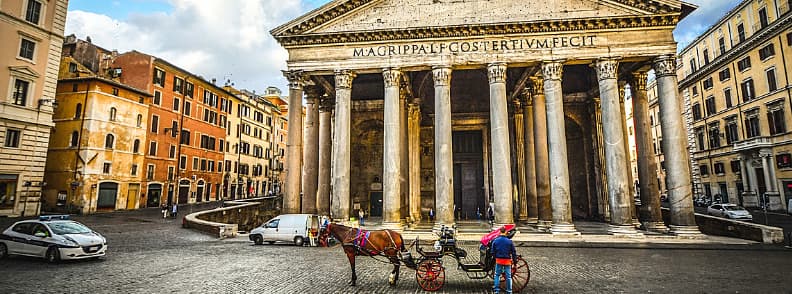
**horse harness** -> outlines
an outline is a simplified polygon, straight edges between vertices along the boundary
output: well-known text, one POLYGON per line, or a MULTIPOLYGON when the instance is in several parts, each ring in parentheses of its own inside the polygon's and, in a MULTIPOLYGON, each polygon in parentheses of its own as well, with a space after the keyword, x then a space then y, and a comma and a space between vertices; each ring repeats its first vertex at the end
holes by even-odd
POLYGON ((343 246, 350 246, 354 247, 357 252, 364 253, 372 257, 377 256, 385 256, 382 252, 392 249, 398 250, 390 230, 383 230, 389 238, 392 246, 383 248, 378 248, 372 243, 370 243, 369 239, 371 232, 358 228, 356 233, 354 239, 351 240, 351 243, 344 243, 343 246), (369 245, 375 248, 372 250, 366 249, 366 245, 369 245))

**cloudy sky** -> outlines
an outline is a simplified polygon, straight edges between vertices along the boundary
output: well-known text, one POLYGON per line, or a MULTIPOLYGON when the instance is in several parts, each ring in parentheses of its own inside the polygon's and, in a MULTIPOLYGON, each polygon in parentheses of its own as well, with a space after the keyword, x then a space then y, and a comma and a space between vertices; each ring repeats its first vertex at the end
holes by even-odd
MULTIPOLYGON (((230 80, 239 88, 261 91, 273 85, 285 90, 286 82, 280 71, 285 68, 286 53, 268 33, 271 29, 330 1, 328 0, 119 0, 115 1, 95 0, 70 0, 65 34, 75 34, 83 40, 89 35, 94 43, 109 50, 116 49, 120 52, 136 50, 160 57, 207 79, 215 78, 221 81, 230 80)), ((729 10, 738 4, 739 0, 687 0, 701 7, 680 24, 674 34, 681 46, 685 46, 729 10)))

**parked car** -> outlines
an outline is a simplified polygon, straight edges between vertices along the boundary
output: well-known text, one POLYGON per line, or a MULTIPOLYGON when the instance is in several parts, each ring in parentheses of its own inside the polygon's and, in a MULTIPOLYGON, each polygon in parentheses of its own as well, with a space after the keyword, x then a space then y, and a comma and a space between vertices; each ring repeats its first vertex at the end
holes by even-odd
POLYGON ((40 257, 51 263, 57 262, 61 260, 96 258, 105 256, 107 248, 107 241, 103 236, 80 223, 71 221, 67 215, 59 215, 57 216, 42 216, 34 220, 25 220, 17 222, 5 230, 0 237, 0 258, 4 258, 10 255, 16 255, 40 257))
POLYGON ((725 217, 725 218, 743 220, 752 220, 752 214, 744 208, 735 204, 714 204, 708 207, 707 211, 709 215, 725 217))
POLYGON ((320 223, 317 215, 305 214, 287 214, 280 215, 268 221, 250 232, 249 239, 257 245, 263 244, 265 242, 272 244, 276 242, 288 242, 293 243, 298 246, 303 246, 305 242, 317 237, 320 223))

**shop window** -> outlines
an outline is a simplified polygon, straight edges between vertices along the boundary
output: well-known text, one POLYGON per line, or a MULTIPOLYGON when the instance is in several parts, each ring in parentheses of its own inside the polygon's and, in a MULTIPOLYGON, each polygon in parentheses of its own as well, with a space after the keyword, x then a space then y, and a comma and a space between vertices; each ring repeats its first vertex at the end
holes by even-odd
POLYGON ((17 175, 9 174, 0 174, 0 209, 13 209, 15 204, 17 187, 18 177, 17 175))
POLYGON ((792 168, 792 155, 788 153, 786 153, 782 154, 776 155, 776 163, 778 168, 792 168))

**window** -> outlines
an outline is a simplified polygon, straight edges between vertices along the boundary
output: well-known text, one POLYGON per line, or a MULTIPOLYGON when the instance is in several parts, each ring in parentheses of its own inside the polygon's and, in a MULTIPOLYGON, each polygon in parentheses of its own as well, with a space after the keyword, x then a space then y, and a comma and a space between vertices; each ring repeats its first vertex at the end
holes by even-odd
POLYGON ((157 105, 161 105, 161 92, 157 91, 154 91, 153 104, 157 105))
POLYGON ((139 153, 140 145, 140 141, 139 139, 135 139, 133 144, 133 148, 132 152, 136 154, 139 153))
POLYGON ((117 109, 115 107, 111 107, 110 112, 109 120, 111 121, 115 121, 117 117, 117 109))
MULTIPOLYGON (((707 150, 705 148, 704 131, 704 127, 700 127, 695 129, 696 138, 697 146, 699 151, 703 150, 707 150)), ((662 148, 662 141, 661 143, 661 150, 662 148)))
POLYGON ((784 153, 786 154, 780 154, 776 156, 776 163, 778 168, 788 168, 792 167, 792 155, 788 153, 784 153))
POLYGON ((36 43, 30 40, 23 38, 21 40, 20 46, 19 57, 21 57, 30 60, 34 60, 34 56, 36 43))
POLYGON ((180 140, 181 144, 188 145, 190 145, 190 131, 184 130, 181 131, 181 136, 180 140))
POLYGON ((173 91, 180 93, 182 93, 184 89, 183 88, 183 79, 179 78, 174 76, 174 80, 173 91))
POLYGON ((724 81, 729 79, 730 77, 730 70, 727 66, 727 68, 725 68, 719 72, 719 81, 723 82, 724 81))
POLYGON ((724 90, 724 97, 725 103, 727 108, 731 108, 733 105, 731 93, 731 90, 728 88, 724 90))
POLYGON ((173 159, 174 157, 175 159, 176 147, 177 146, 172 145, 170 145, 169 152, 169 158, 173 159))
POLYGON ((720 146, 720 134, 719 125, 716 123, 709 125, 709 147, 712 149, 719 148, 720 146))
POLYGON ((157 142, 155 141, 150 141, 149 150, 149 155, 152 156, 156 156, 157 154, 157 142))
POLYGON ((197 157, 193 157, 192 170, 198 170, 199 168, 199 159, 197 157))
POLYGON ((744 71, 747 69, 751 67, 751 63, 750 56, 746 56, 746 57, 738 61, 738 70, 740 71, 744 71))
POLYGON ((775 45, 771 43, 766 46, 761 48, 759 51, 760 60, 764 61, 765 60, 775 55, 774 46, 775 45))
POLYGON ((105 148, 108 149, 112 149, 114 146, 114 135, 110 134, 108 134, 106 135, 105 144, 105 148))
POLYGON ((39 24, 42 7, 42 3, 36 0, 28 0, 25 17, 26 22, 27 21, 38 25, 39 24))
POLYGON ((771 136, 772 135, 781 134, 786 132, 783 108, 783 102, 779 102, 769 105, 768 106, 768 111, 767 118, 771 136))
POLYGON ((173 105, 172 109, 177 112, 179 111, 180 103, 180 99, 175 97, 173 99, 173 105))
POLYGON ((12 129, 7 129, 6 132, 5 137, 5 141, 4 145, 5 147, 18 148, 20 142, 21 132, 20 130, 12 129))
POLYGON ((746 112, 745 117, 745 122, 746 134, 747 138, 751 138, 761 136, 761 130, 759 125, 758 110, 755 110, 746 112))
POLYGON ((710 62, 709 58, 708 49, 704 49, 702 54, 704 59, 704 65, 706 65, 710 62))
POLYGON ((775 69, 773 68, 767 70, 766 73, 768 88, 768 92, 772 92, 777 90, 778 89, 777 85, 775 69))
POLYGON ((181 155, 180 158, 179 166, 181 170, 186 170, 186 168, 187 156, 183 155, 181 155))
POLYGON ((695 72, 697 70, 696 63, 695 59, 691 59, 690 62, 690 66, 692 71, 695 72))
POLYGON ((82 105, 81 103, 77 103, 75 108, 75 112, 74 117, 75 119, 79 119, 81 117, 82 113, 82 105))
POLYGON ((721 55, 725 53, 726 49, 725 45, 725 41, 723 37, 721 37, 718 39, 719 49, 719 54, 721 54, 721 55))
POLYGON ((716 114, 717 110, 716 107, 715 100, 714 96, 709 96, 705 101, 706 106, 707 116, 710 116, 716 114))
POLYGON ((699 168, 701 176, 709 176, 709 170, 708 165, 699 165, 699 168))
POLYGON ((725 173, 725 166, 722 162, 718 162, 713 165, 713 167, 714 173, 718 175, 724 175, 725 173))
POLYGON ((173 166, 169 166, 168 169, 168 174, 167 179, 169 180, 173 180, 175 172, 173 166))
POLYGON ((131 176, 135 176, 137 175, 138 165, 136 164, 132 164, 131 169, 131 176))
POLYGON ((218 172, 222 172, 223 170, 223 163, 222 161, 218 161, 217 164, 217 170, 218 172))
POLYGON ((692 89, 691 90, 693 94, 693 96, 698 96, 699 93, 698 90, 697 86, 692 86, 692 89))
POLYGON ((730 167, 732 172, 736 174, 740 174, 741 173, 740 160, 734 160, 730 161, 730 167))
POLYGON ((147 170, 146 179, 150 181, 154 179, 155 169, 155 165, 151 164, 148 164, 147 166, 147 170))
POLYGON ((755 98, 755 93, 753 80, 750 79, 745 81, 741 84, 741 89, 743 98, 743 102, 748 102, 753 99, 755 98))
POLYGON ((739 140, 739 135, 737 122, 736 118, 732 118, 726 121, 725 134, 727 144, 731 145, 739 140))
POLYGON ((114 96, 118 96, 119 94, 119 89, 117 88, 112 88, 112 93, 114 96))
POLYGON ((111 172, 112 163, 108 162, 104 162, 106 163, 103 163, 103 174, 110 174, 111 172))
MULTIPOLYGON (((166 72, 160 69, 156 68, 154 70, 153 84, 161 86, 159 87, 164 87, 165 84, 166 72)), ((154 103, 157 104, 159 103, 154 103)))
POLYGON ((760 22, 760 27, 763 28, 767 27, 768 25, 768 18, 767 11, 766 7, 762 7, 764 8, 759 9, 758 14, 759 14, 760 22))
POLYGON ((70 147, 77 147, 79 142, 79 132, 75 131, 73 131, 71 135, 69 148, 70 147))
POLYGON ((711 76, 703 81, 703 88, 706 90, 708 90, 712 88, 713 86, 713 80, 711 76))
POLYGON ((191 83, 186 81, 185 86, 186 84, 185 89, 184 95, 188 97, 192 98, 194 94, 194 85, 191 83))
MULTIPOLYGON (((16 196, 18 177, 17 175, 9 174, 0 174, 0 191, 3 191, 3 195, 0 199, 0 209, 13 209, 16 202, 16 196)), ((18 231, 19 227, 22 226, 29 228, 30 223, 20 223, 14 227, 14 231, 18 231)))
POLYGON ((701 106, 699 103, 695 103, 692 107, 693 116, 694 120, 700 120, 702 117, 701 106))
MULTIPOLYGON (((78 69, 77 64, 72 62, 70 63, 69 64, 69 72, 72 73, 76 73, 78 69)), ((73 92, 76 92, 77 90, 77 84, 74 84, 73 87, 73 92)))
POLYGON ((207 160, 205 159, 201 159, 200 162, 200 170, 202 171, 206 171, 207 169, 207 160))
POLYGON ((142 114, 138 114, 136 120, 136 125, 137 127, 141 127, 142 125, 142 114))
POLYGON ((23 80, 19 79, 15 79, 13 97, 13 104, 20 106, 27 106, 27 101, 30 83, 30 82, 23 80))
POLYGON ((154 133, 158 133, 158 123, 159 117, 156 115, 152 115, 151 124, 151 132, 154 133))
POLYGON ((739 43, 745 41, 746 38, 744 25, 745 24, 741 23, 737 25, 737 31, 739 43))
POLYGON ((187 101, 185 101, 184 104, 184 115, 189 117, 191 114, 191 102, 187 101))

